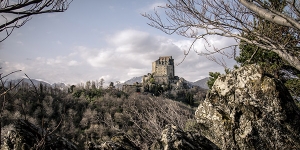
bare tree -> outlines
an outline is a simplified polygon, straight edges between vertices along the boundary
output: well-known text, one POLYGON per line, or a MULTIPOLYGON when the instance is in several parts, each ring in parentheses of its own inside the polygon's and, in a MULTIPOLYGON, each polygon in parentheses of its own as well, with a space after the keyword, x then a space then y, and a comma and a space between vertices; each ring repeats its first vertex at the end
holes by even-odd
POLYGON ((198 52, 194 47, 195 42, 199 40, 204 40, 208 45, 212 44, 206 39, 211 36, 217 36, 234 38, 237 42, 244 41, 249 44, 253 44, 265 50, 273 51, 280 56, 280 57, 298 70, 300 70, 300 49, 299 45, 300 21, 300 0, 283 0, 284 4, 284 8, 282 12, 273 7, 270 7, 272 0, 207 0, 168 0, 167 6, 158 6, 165 11, 166 19, 161 17, 163 16, 156 11, 155 14, 142 14, 151 21, 149 25, 159 29, 168 34, 176 33, 182 36, 193 39, 193 42, 185 56, 189 53, 191 49, 194 49, 198 54, 207 56, 211 59, 213 59, 210 54, 221 53, 229 57, 234 57, 238 45, 231 45, 221 48, 212 47, 212 49, 205 48, 209 52, 198 52), (257 26, 257 19, 268 21, 279 26, 287 28, 288 33, 294 40, 285 37, 273 38, 271 34, 277 34, 278 30, 277 28, 266 34, 266 32, 258 32, 265 29, 257 26), (228 48, 234 51, 229 55, 226 51, 228 48))
MULTIPOLYGON (((1 147, 2 141, 1 137, 2 133, 1 134, 2 129, 3 113, 3 112, 5 109, 7 103, 9 103, 9 99, 8 101, 6 97, 7 96, 9 92, 17 87, 23 80, 23 79, 18 82, 18 83, 13 86, 11 86, 8 88, 5 87, 5 85, 7 81, 7 79, 4 79, 7 77, 12 74, 17 73, 15 72, 19 72, 22 70, 16 70, 18 71, 14 71, 6 75, 2 76, 2 74, 0 71, 0 102, 1 106, 0 113, 0 149, 1 147)), ((0 70, 2 69, 1 67, 0 70)))
POLYGON ((105 82, 103 78, 101 78, 99 82, 100 84, 100 88, 103 88, 103 86, 105 82))
POLYGON ((22 26, 28 21, 31 19, 31 16, 39 14, 50 13, 59 12, 63 12, 68 9, 69 5, 72 1, 73 0, 1 0, 0 3, 0 11, 1 15, 0 24, 0 33, 5 33, 4 37, 1 37, 0 42, 4 41, 11 34, 15 28, 18 28, 22 26))

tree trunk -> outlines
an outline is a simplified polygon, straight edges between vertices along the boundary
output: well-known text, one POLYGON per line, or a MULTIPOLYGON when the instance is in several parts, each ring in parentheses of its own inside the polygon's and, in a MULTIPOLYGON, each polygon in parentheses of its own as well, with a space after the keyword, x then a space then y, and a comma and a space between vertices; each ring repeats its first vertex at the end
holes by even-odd
POLYGON ((300 71, 300 61, 298 57, 300 57, 295 55, 296 56, 294 56, 289 53, 286 52, 281 50, 272 50, 279 55, 283 60, 287 61, 290 65, 294 67, 298 70, 300 71))
POLYGON ((300 25, 297 21, 292 18, 285 15, 281 15, 281 16, 274 13, 269 10, 259 7, 251 2, 250 2, 246 0, 239 0, 239 2, 250 10, 256 13, 260 17, 277 24, 284 26, 286 26, 294 28, 300 29, 300 25))

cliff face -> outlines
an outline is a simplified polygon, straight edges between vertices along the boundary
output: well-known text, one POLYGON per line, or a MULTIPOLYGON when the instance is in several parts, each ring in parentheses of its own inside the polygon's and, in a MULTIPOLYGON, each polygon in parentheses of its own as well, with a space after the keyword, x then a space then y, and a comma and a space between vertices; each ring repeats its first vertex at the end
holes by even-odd
POLYGON ((258 65, 250 65, 238 69, 228 74, 219 76, 213 85, 212 90, 207 93, 207 96, 204 102, 200 103, 195 113, 197 121, 201 128, 201 133, 207 138, 217 145, 220 149, 296 149, 300 147, 300 113, 289 93, 282 83, 273 78, 263 74, 263 72, 258 65))

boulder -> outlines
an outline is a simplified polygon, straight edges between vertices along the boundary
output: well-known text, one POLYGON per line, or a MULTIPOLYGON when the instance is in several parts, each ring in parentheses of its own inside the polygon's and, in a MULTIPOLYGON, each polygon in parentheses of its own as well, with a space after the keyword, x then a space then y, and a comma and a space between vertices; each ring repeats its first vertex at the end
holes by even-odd
POLYGON ((212 143, 204 137, 197 133, 191 132, 185 132, 177 128, 176 126, 172 125, 167 125, 165 129, 163 130, 159 139, 152 144, 151 149, 152 150, 218 150, 217 146, 212 143))
POLYGON ((36 126, 32 124, 26 120, 17 120, 15 124, 14 125, 14 129, 8 132, 5 137, 4 140, 1 150, 24 150, 35 149, 56 150, 76 150, 77 148, 73 143, 69 141, 64 138, 50 133, 43 129, 36 126))
POLYGON ((221 149, 300 149, 300 113, 286 87, 278 80, 269 75, 264 73, 262 69, 256 65, 248 65, 233 71, 225 75, 220 75, 213 85, 212 89, 208 92, 205 100, 201 102, 196 111, 195 115, 197 122, 201 128, 201 134, 217 145, 221 149))

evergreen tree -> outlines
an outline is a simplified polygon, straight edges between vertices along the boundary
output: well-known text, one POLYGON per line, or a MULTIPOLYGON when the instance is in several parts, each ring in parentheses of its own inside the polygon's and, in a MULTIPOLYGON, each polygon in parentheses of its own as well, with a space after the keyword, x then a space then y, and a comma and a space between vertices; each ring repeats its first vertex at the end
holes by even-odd
POLYGON ((215 81, 218 77, 220 74, 219 72, 209 72, 209 77, 210 75, 208 82, 207 80, 207 84, 209 88, 210 89, 211 89, 215 81))
MULTIPOLYGON (((235 60, 243 66, 249 64, 256 64, 260 65, 263 69, 265 73, 283 81, 294 97, 300 97, 300 71, 290 65, 280 57, 274 52, 262 49, 257 46, 253 44, 249 44, 243 41, 241 41, 239 46, 240 50, 240 55, 235 60)), ((256 27, 254 31, 263 34, 268 34, 274 42, 288 43, 290 47, 295 47, 298 43, 299 39, 299 35, 292 34, 293 31, 286 27, 275 24, 257 17, 253 23, 256 27)), ((272 7, 278 11, 283 12, 286 4, 286 0, 270 0, 270 3, 266 3, 264 7, 272 7)), ((243 36, 250 39, 253 38, 259 38, 254 36, 245 34, 243 36)), ((265 41, 261 41, 262 43, 265 41)))

